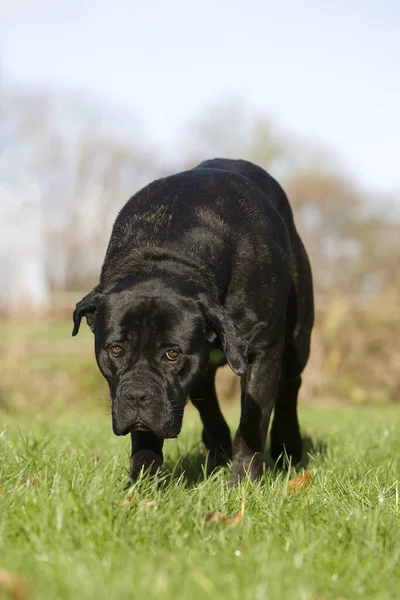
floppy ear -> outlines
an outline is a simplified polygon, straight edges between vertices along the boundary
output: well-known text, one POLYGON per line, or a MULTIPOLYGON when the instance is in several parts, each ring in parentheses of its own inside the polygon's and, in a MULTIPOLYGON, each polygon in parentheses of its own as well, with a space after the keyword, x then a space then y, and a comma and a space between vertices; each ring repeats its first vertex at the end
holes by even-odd
POLYGON ((211 342, 215 339, 215 334, 220 338, 227 361, 233 372, 238 375, 242 375, 246 372, 248 364, 247 359, 247 355, 248 345, 238 334, 235 326, 231 319, 224 313, 223 308, 213 303, 203 297, 200 301, 200 305, 208 325, 212 331, 207 340, 211 342))
POLYGON ((73 319, 74 325, 72 333, 72 336, 76 336, 79 330, 82 317, 85 316, 88 324, 93 333, 95 324, 97 307, 100 294, 97 292, 97 288, 95 288, 81 300, 77 303, 75 309, 73 313, 73 319))

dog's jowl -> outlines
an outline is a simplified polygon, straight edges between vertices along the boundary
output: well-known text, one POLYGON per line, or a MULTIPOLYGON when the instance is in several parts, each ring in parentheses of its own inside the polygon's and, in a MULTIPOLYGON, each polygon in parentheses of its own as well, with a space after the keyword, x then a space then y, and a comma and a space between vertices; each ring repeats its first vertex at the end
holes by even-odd
POLYGON ((279 184, 262 169, 248 162, 214 159, 203 163, 191 170, 152 182, 127 201, 116 219, 97 286, 77 304, 73 316, 74 324, 73 335, 77 335, 83 315, 94 333, 96 359, 100 370, 108 382, 111 396, 113 429, 116 435, 130 434, 132 441, 131 476, 134 480, 143 468, 152 474, 162 464, 163 439, 179 436, 184 408, 189 398, 198 409, 203 425, 203 439, 216 466, 232 461, 232 480, 247 474, 253 479, 262 475, 264 447, 272 411, 271 450, 274 459, 287 455, 295 462, 301 458, 302 444, 297 415, 297 397, 301 382, 301 374, 308 360, 313 317, 312 277, 307 255, 295 227, 288 199, 279 184), (219 406, 215 388, 216 365, 209 362, 210 351, 222 349, 220 365, 227 363, 241 379, 241 417, 233 443, 219 406))

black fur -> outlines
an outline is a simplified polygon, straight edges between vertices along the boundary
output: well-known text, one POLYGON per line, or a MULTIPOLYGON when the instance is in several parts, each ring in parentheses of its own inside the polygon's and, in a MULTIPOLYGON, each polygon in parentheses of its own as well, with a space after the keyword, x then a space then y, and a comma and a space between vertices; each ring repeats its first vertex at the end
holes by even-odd
POLYGON ((218 465, 232 459, 233 479, 248 473, 254 479, 262 474, 264 449, 271 413, 275 409, 271 433, 272 456, 278 458, 284 451, 296 461, 301 458, 302 445, 297 415, 297 398, 302 372, 307 362, 314 315, 311 269, 303 245, 296 231, 290 206, 284 191, 268 173, 249 162, 215 159, 203 163, 194 169, 155 181, 134 195, 122 209, 115 222, 98 286, 75 306, 73 335, 77 334, 83 315, 95 335, 95 349, 98 365, 109 384, 112 401, 113 430, 117 435, 132 434, 131 476, 136 478, 142 467, 161 464, 163 439, 180 433, 184 407, 189 396, 199 410, 203 424, 203 439, 218 465), (214 386, 215 368, 208 364, 211 349, 222 349, 230 368, 241 377, 242 396, 240 424, 232 446, 229 430, 220 410, 214 386), (177 360, 169 361, 165 354, 169 349, 178 351, 177 360), (118 345, 122 350, 120 357, 112 357, 110 347, 118 345))

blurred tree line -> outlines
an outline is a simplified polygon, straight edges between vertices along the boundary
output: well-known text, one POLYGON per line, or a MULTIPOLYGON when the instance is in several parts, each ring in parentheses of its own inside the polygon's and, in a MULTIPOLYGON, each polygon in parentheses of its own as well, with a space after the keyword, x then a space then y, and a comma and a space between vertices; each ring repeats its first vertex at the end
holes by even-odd
MULTIPOLYGON (((73 290, 85 292, 96 282, 114 219, 125 200, 150 180, 192 166, 205 159, 217 156, 248 159, 268 170, 284 186, 293 207, 298 228, 302 235, 312 263, 316 293, 317 319, 313 345, 312 363, 303 395, 348 398, 358 403, 373 400, 400 400, 400 352, 398 341, 400 282, 400 210, 384 198, 371 197, 352 180, 338 161, 326 151, 278 130, 271 120, 262 115, 252 114, 238 103, 222 103, 211 107, 187 127, 178 151, 167 152, 117 127, 107 126, 103 112, 78 99, 3 89, 0 98, 0 273, 1 277, 0 306, 4 315, 45 302, 51 312, 53 294, 73 290)), ((231 392, 238 383, 226 376, 225 385, 231 392)))

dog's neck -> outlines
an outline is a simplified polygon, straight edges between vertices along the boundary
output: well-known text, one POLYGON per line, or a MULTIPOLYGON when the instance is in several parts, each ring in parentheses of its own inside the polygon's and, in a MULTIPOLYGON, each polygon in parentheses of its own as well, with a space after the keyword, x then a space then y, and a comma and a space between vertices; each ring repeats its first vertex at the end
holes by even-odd
POLYGON ((171 252, 163 251, 159 249, 141 248, 132 250, 126 257, 108 257, 103 266, 99 286, 102 291, 108 291, 112 289, 122 290, 127 289, 141 282, 160 275, 165 282, 177 283, 178 279, 181 284, 180 288, 187 289, 189 296, 204 290, 218 297, 217 286, 213 274, 208 272, 200 265, 190 259, 171 252))

